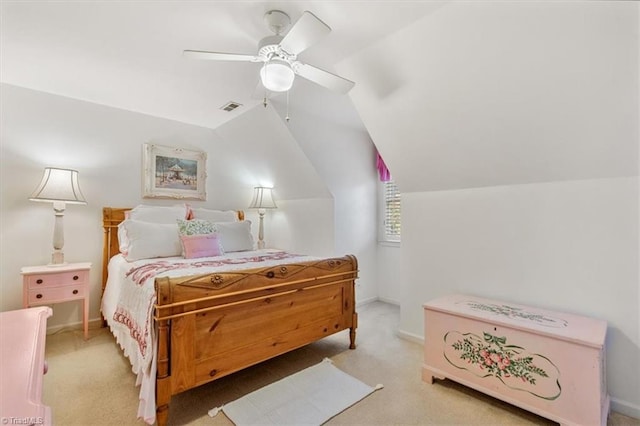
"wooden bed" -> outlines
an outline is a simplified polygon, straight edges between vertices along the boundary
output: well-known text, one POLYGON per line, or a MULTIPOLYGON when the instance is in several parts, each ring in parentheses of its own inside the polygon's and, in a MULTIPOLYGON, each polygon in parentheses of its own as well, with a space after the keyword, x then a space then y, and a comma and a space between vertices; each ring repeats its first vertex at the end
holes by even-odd
MULTIPOLYGON (((357 320, 355 308, 355 281, 357 277, 357 259, 351 255, 347 256, 261 268, 176 278, 155 278, 156 301, 154 316, 157 342, 156 417, 158 425, 166 425, 170 400, 173 395, 214 380, 346 329, 350 329, 350 349, 354 349, 357 320)), ((117 226, 125 219, 125 211, 131 209, 104 207, 103 212, 104 239, 102 287, 103 293, 106 285, 109 259, 119 253, 117 226)), ((244 218, 243 212, 238 212, 240 220, 244 218)))

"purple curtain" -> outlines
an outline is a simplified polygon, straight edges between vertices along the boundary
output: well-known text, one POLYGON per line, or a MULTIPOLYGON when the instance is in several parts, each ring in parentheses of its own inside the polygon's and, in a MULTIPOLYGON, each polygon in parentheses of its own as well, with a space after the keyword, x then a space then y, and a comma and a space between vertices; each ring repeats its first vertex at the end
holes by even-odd
POLYGON ((392 178, 390 172, 380 154, 376 150, 376 166, 379 174, 379 178, 381 182, 386 182, 392 180, 392 178))

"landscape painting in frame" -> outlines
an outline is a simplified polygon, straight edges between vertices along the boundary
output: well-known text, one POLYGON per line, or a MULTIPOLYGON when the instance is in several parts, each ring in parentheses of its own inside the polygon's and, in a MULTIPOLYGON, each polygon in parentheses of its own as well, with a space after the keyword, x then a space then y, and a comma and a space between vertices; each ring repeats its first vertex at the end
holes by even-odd
POLYGON ((143 144, 143 198, 164 198, 183 199, 206 200, 206 153, 204 152, 151 144, 143 144))

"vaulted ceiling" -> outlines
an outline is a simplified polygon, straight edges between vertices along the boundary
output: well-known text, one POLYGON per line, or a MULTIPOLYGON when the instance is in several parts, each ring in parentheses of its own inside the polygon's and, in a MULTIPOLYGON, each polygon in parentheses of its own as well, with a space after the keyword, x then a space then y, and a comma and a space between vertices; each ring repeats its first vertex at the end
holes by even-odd
MULTIPOLYGON (((259 40, 271 33, 263 18, 268 10, 284 10, 294 22, 308 9, 331 27, 333 32, 300 54, 300 60, 357 82, 347 96, 334 93, 298 77, 289 96, 291 109, 319 117, 322 124, 352 127, 367 133, 384 156, 402 192, 413 192, 584 179, 638 176, 638 65, 640 8, 636 2, 476 1, 234 1, 74 1, 1 1, 0 64, 1 82, 214 129, 262 103, 257 63, 200 61, 181 56, 184 49, 255 54, 259 40), (219 108, 231 100, 244 106, 228 114, 219 108)), ((286 96, 281 94, 270 100, 283 116, 286 96)))
MULTIPOLYGON (((85 2, 31 1, 27 2, 2 0, 0 14, 1 82, 211 128, 215 128, 261 102, 263 91, 258 89, 259 63, 201 61, 182 57, 182 51, 186 49, 255 54, 259 40, 272 34, 263 18, 268 10, 283 10, 295 21, 308 9, 330 26, 333 32, 299 55, 300 60, 334 73, 334 64, 439 7, 441 2, 386 1, 374 2, 348 1, 273 1, 259 2, 237 1, 89 1, 85 2), (230 101, 240 102, 243 106, 231 114, 219 108, 230 101)), ((301 107, 314 101, 315 85, 298 77, 290 94, 290 101, 301 107)))

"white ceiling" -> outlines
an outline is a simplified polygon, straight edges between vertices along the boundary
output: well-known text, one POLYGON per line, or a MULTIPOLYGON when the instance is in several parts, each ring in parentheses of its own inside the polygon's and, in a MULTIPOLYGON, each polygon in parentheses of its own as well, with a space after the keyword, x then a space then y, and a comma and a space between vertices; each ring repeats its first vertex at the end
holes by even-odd
MULTIPOLYGON (((5 83, 211 128, 216 128, 262 102, 253 96, 258 84, 259 64, 192 60, 181 56, 184 49, 256 54, 258 40, 271 33, 262 19, 266 11, 279 8, 296 20, 308 9, 334 30, 299 56, 302 61, 339 74, 357 83, 348 96, 336 94, 300 78, 290 93, 292 121, 296 114, 317 118, 317 126, 351 126, 358 131, 366 131, 384 157, 402 191, 411 192, 637 175, 637 98, 638 4, 634 2, 482 1, 293 1, 267 2, 245 1, 0 1, 0 78, 5 83), (245 105, 230 114, 219 109, 230 100, 245 105)), ((282 116, 285 95, 271 101, 282 116)))
POLYGON ((638 2, 541 2, 478 2, 454 1, 340 62, 337 66, 339 72, 351 75, 359 84, 350 93, 350 99, 403 193, 587 179, 618 178, 638 175, 638 63, 638 2), (382 72, 385 64, 394 64, 387 73, 382 72))
MULTIPOLYGON (((181 52, 186 49, 255 54, 259 39, 272 34, 262 19, 266 11, 274 9, 284 10, 295 23, 305 9, 311 11, 331 27, 333 32, 299 56, 302 61, 333 72, 335 64, 440 7, 443 2, 393 1, 271 1, 259 2, 237 1, 6 1, 1 1, 0 66, 1 82, 202 126, 215 128, 261 102, 258 87, 259 64, 203 61, 184 58, 181 52), (229 101, 239 102, 244 106, 231 114, 218 109, 229 101)), ((304 102, 313 102, 317 89, 314 84, 298 78, 290 95, 304 109, 304 102)))

